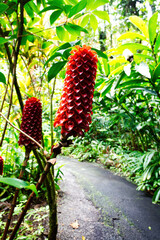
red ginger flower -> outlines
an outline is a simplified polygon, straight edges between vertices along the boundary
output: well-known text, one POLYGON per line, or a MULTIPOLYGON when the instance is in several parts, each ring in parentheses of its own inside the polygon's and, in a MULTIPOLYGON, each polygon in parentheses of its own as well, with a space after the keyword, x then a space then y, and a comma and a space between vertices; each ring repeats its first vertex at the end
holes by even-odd
POLYGON ((3 168, 4 162, 3 164, 3 159, 0 155, 0 175, 4 174, 3 173, 3 168))
POLYGON ((92 51, 90 46, 85 46, 81 47, 77 45, 75 50, 70 51, 72 55, 69 57, 69 61, 67 65, 66 76, 64 81, 64 85, 62 94, 61 99, 60 106, 57 112, 56 117, 54 121, 54 127, 60 126, 62 127, 61 132, 62 136, 66 138, 70 136, 83 136, 83 129, 86 133, 89 129, 89 123, 91 123, 92 106, 95 81, 96 76, 97 64, 97 57, 96 52, 92 51))
MULTIPOLYGON (((21 130, 23 131, 34 139, 38 142, 41 143, 42 135, 42 108, 40 100, 34 97, 32 97, 27 100, 23 109, 22 120, 21 126, 21 130)), ((30 149, 37 147, 36 143, 35 143, 22 133, 20 133, 19 138, 19 142, 18 140, 19 145, 23 145, 30 149)))

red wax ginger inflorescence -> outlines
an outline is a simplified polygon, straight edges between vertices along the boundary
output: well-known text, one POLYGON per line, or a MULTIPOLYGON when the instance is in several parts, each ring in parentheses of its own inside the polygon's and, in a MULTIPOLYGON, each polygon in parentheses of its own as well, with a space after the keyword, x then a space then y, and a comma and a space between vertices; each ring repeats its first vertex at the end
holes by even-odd
POLYGON ((3 175, 3 169, 4 161, 2 157, 0 155, 0 175, 3 175))
POLYGON ((71 52, 72 55, 69 57, 69 61, 67 65, 66 76, 64 81, 64 85, 59 109, 58 109, 56 117, 54 121, 54 127, 61 126, 61 133, 63 137, 76 136, 83 136, 83 129, 86 133, 89 129, 89 125, 91 122, 92 106, 94 89, 97 67, 97 63, 98 61, 97 56, 95 51, 91 50, 91 47, 85 45, 82 47, 78 46, 73 50, 71 52))
MULTIPOLYGON (((41 143, 42 137, 42 106, 40 100, 34 97, 32 97, 27 100, 26 101, 25 105, 24 105, 22 117, 21 130, 23 131, 34 139, 38 142, 41 143)), ((23 145, 30 149, 37 147, 36 143, 35 143, 30 139, 22 133, 20 131, 19 139, 18 143, 20 144, 18 145, 23 145)))

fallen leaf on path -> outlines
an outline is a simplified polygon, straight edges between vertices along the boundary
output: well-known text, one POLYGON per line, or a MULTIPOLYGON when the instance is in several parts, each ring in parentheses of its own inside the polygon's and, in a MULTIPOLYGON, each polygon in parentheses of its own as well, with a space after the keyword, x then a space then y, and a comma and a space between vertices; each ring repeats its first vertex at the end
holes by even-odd
POLYGON ((76 219, 76 221, 70 224, 70 226, 74 229, 78 229, 79 227, 78 221, 76 219))
POLYGON ((86 237, 82 236, 82 240, 85 240, 85 238, 86 237))

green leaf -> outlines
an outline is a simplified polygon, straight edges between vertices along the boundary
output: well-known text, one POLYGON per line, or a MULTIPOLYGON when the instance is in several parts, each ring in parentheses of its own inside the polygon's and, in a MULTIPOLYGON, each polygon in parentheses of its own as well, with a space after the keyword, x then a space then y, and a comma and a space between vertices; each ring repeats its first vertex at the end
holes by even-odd
POLYGON ((153 15, 149 20, 148 30, 149 32, 149 37, 151 45, 155 44, 154 43, 154 42, 156 35, 157 22, 158 18, 158 12, 154 13, 153 15))
POLYGON ((63 10, 63 9, 57 6, 49 6, 45 8, 39 12, 40 14, 47 11, 52 10, 59 9, 63 10))
POLYGON ((29 5, 33 12, 39 15, 40 14, 39 11, 38 7, 37 7, 33 1, 29 1, 27 4, 29 5))
POLYGON ((30 18, 34 18, 34 12, 29 3, 28 3, 26 4, 25 4, 24 8, 30 18))
POLYGON ((152 200, 153 203, 157 203, 160 199, 160 186, 155 192, 153 197, 152 200))
POLYGON ((90 25, 92 29, 93 27, 94 32, 97 30, 98 26, 98 22, 96 18, 92 13, 90 16, 90 25))
POLYGON ((8 8, 8 5, 3 3, 0 3, 0 14, 4 13, 8 8))
POLYGON ((143 176, 143 181, 149 180, 150 179, 154 169, 155 168, 151 166, 149 167, 144 171, 143 176))
POLYGON ((65 24, 64 27, 68 32, 69 33, 72 35, 77 37, 78 35, 79 37, 79 31, 77 31, 72 28, 67 24, 65 24))
POLYGON ((109 15, 106 11, 94 10, 93 13, 94 14, 100 18, 101 19, 106 20, 110 23, 109 15))
POLYGON ((42 49, 48 48, 49 46, 53 44, 54 43, 47 41, 49 42, 45 41, 47 42, 43 42, 42 47, 42 49))
POLYGON ((135 51, 137 54, 137 50, 145 50, 150 51, 152 50, 148 47, 144 45, 137 43, 128 43, 124 44, 118 47, 118 48, 114 51, 118 54, 122 53, 125 49, 129 49, 130 51, 134 53, 135 51))
POLYGON ((137 16, 130 16, 129 19, 132 23, 133 24, 143 33, 146 38, 150 37, 148 35, 148 30, 147 26, 142 18, 141 18, 137 16))
POLYGON ((70 18, 74 15, 80 12, 85 8, 87 4, 87 0, 81 0, 79 3, 72 7, 69 13, 68 18, 70 18))
POLYGON ((4 44, 8 42, 8 40, 2 37, 0 37, 0 44, 4 44))
POLYGON ((79 26, 75 24, 68 23, 68 26, 74 30, 78 32, 82 32, 80 31, 87 33, 89 32, 86 30, 86 29, 79 26))
POLYGON ((92 10, 96 9, 100 6, 105 5, 107 3, 109 3, 109 0, 87 0, 87 4, 86 9, 88 10, 92 10))
POLYGON ((1 71, 0 73, 0 82, 4 83, 5 84, 6 84, 6 80, 5 76, 1 71))
POLYGON ((112 79, 112 81, 111 79, 107 85, 106 83, 104 87, 101 91, 101 97, 103 97, 108 93, 109 93, 111 89, 114 82, 114 79, 112 79))
POLYGON ((160 44, 160 32, 158 36, 156 39, 154 50, 154 53, 157 54, 160 44))
POLYGON ((84 27, 88 24, 89 20, 89 14, 86 15, 85 14, 82 20, 80 25, 83 27, 84 27))
POLYGON ((0 181, 1 183, 9 185, 17 188, 20 189, 24 188, 29 189, 36 193, 37 196, 38 194, 38 193, 35 185, 33 184, 30 185, 30 184, 25 181, 22 180, 17 178, 1 177, 0 176, 0 181))
POLYGON ((127 38, 132 39, 138 38, 144 40, 147 39, 142 35, 138 33, 134 32, 127 32, 123 34, 117 39, 119 41, 129 39, 127 38))
POLYGON ((49 69, 48 74, 48 82, 50 82, 55 76, 56 78, 56 76, 65 65, 67 62, 68 61, 60 61, 56 63, 53 63, 52 67, 49 69))
POLYGON ((35 185, 34 184, 30 184, 30 185, 25 187, 25 189, 29 189, 35 193, 38 198, 38 192, 35 185))
POLYGON ((92 48, 92 50, 97 51, 95 52, 99 55, 97 56, 104 58, 108 60, 108 56, 106 54, 99 50, 95 48, 92 48))
POLYGON ((120 66, 115 69, 110 73, 108 77, 110 78, 113 74, 114 75, 121 73, 123 70, 125 65, 121 65, 123 66, 120 66))
POLYGON ((66 0, 65 2, 68 4, 70 4, 74 5, 78 3, 78 0, 66 0))
POLYGON ((117 88, 124 88, 128 86, 129 86, 131 89, 133 84, 134 88, 137 83, 137 89, 138 87, 142 87, 141 84, 141 83, 145 83, 148 82, 142 79, 136 79, 132 80, 126 81, 118 85, 117 88))
POLYGON ((156 67, 153 73, 152 80, 155 82, 158 78, 159 76, 160 78, 160 62, 156 67))
POLYGON ((110 73, 110 68, 108 60, 105 58, 102 59, 105 75, 108 76, 110 73))
POLYGON ((64 40, 65 36, 65 32, 64 27, 60 26, 59 26, 57 27, 56 28, 56 32, 58 37, 62 42, 64 40))
POLYGON ((51 25, 56 21, 63 11, 64 10, 57 10, 53 12, 50 16, 50 23, 51 25))

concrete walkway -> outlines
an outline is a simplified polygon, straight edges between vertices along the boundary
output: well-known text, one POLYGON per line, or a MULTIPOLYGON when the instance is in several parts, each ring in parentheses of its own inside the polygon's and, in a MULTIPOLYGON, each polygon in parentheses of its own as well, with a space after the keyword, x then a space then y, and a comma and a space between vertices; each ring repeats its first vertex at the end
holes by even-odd
POLYGON ((64 240, 82 240, 123 240, 160 240, 160 206, 152 204, 151 198, 145 195, 145 193, 137 191, 135 185, 116 175, 96 164, 83 162, 65 157, 58 157, 57 166, 65 164, 61 169, 64 174, 63 180, 61 183, 61 188, 60 197, 58 201, 58 209, 59 231, 57 239, 64 240), (74 229, 70 224, 74 223, 76 220, 78 224, 78 228, 74 229))

